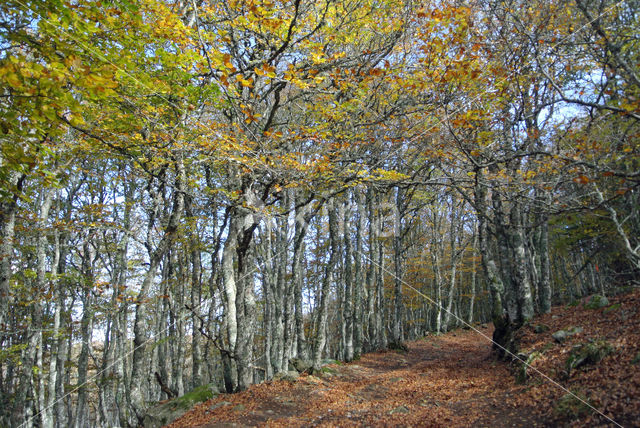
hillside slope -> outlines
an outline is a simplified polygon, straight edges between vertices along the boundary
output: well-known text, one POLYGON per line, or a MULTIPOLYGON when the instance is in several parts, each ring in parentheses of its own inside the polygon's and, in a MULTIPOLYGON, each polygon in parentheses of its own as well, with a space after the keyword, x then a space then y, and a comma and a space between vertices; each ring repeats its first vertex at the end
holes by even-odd
POLYGON ((491 344, 485 336, 491 336, 491 327, 475 330, 459 330, 440 336, 431 336, 409 344, 408 353, 387 351, 368 354, 351 364, 329 366, 320 377, 304 375, 294 382, 274 381, 252 386, 248 391, 232 395, 222 394, 197 406, 170 426, 175 427, 279 426, 488 426, 494 427, 571 425, 576 426, 617 426, 562 389, 570 390, 622 426, 640 426, 640 291, 613 298, 600 309, 586 309, 584 302, 572 307, 555 307, 551 314, 537 318, 520 331, 523 357, 532 360, 532 366, 553 380, 546 379, 530 368, 525 374, 518 365, 496 361, 491 352, 491 344), (562 329, 568 333, 566 338, 556 334, 557 340, 551 335, 562 329))

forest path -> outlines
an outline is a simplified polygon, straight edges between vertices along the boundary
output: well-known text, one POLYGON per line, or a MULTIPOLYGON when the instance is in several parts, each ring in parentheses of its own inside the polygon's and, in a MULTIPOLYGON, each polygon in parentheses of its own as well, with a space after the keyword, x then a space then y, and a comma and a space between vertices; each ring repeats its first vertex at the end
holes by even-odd
MULTIPOLYGON (((349 364, 331 365, 322 377, 302 376, 294 384, 286 381, 268 382, 253 386, 245 392, 231 395, 223 394, 201 405, 174 423, 171 427, 236 427, 259 426, 287 427, 306 426, 482 426, 501 427, 545 425, 516 398, 526 388, 515 383, 514 376, 507 365, 496 361, 491 355, 491 343, 477 332, 458 330, 445 335, 428 337, 408 344, 409 352, 405 353, 390 351, 366 354, 358 361, 349 364)), ((483 333, 491 338, 491 329, 481 329, 483 333)))

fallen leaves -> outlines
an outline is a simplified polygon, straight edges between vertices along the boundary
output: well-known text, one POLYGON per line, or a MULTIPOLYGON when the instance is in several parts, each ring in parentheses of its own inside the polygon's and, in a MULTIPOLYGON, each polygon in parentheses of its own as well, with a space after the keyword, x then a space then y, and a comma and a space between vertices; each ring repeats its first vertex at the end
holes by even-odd
MULTIPOLYGON (((356 363, 329 366, 334 374, 330 377, 303 376, 294 384, 282 381, 267 382, 253 386, 243 393, 230 395, 224 394, 197 406, 170 427, 227 426, 232 423, 248 426, 290 427, 301 426, 478 426, 543 426, 548 425, 597 426, 611 424, 585 404, 532 370, 532 375, 526 385, 516 385, 513 369, 507 364, 495 361, 491 355, 491 343, 474 331, 458 331, 446 335, 433 336, 411 343, 407 354, 388 351, 366 354, 356 363)), ((540 317, 521 330, 522 349, 541 352, 541 356, 533 361, 532 366, 584 399, 589 404, 625 426, 639 426, 636 415, 640 414, 640 376, 633 362, 640 349, 640 291, 611 299, 614 310, 586 310, 582 307, 555 307, 551 314, 540 317), (565 383, 561 378, 561 373, 573 348, 583 342, 597 339, 614 344, 615 351, 596 364, 578 368, 565 383), (571 337, 561 344, 554 343, 550 333, 571 326, 582 326, 585 332, 571 337), (549 331, 534 333, 536 323, 550 326, 549 331)))

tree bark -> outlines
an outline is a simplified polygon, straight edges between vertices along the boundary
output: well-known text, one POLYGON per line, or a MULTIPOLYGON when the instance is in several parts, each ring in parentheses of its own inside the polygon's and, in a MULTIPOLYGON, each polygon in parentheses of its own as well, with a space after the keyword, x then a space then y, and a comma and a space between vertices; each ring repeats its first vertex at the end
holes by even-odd
POLYGON ((404 191, 399 187, 396 191, 396 213, 393 220, 394 226, 393 244, 394 266, 394 300, 393 305, 392 336, 391 341, 394 346, 400 346, 404 339, 403 322, 403 310, 404 308, 402 290, 403 282, 403 266, 404 236, 403 223, 406 204, 404 191))
POLYGON ((354 357, 353 334, 353 310, 352 263, 353 255, 350 230, 351 226, 350 218, 352 214, 351 207, 347 199, 345 207, 343 227, 344 253, 344 273, 343 277, 344 285, 344 312, 345 334, 345 340, 344 361, 351 362, 354 357))
POLYGON ((319 314, 316 332, 316 336, 314 341, 312 359, 314 371, 319 371, 321 366, 322 354, 326 344, 327 334, 328 301, 330 290, 330 286, 333 279, 333 273, 338 245, 338 227, 335 209, 334 201, 330 200, 327 205, 329 221, 329 235, 330 247, 328 260, 325 268, 324 275, 320 292, 320 300, 317 306, 317 310, 319 314))
POLYGON ((363 275, 362 257, 363 249, 363 237, 365 226, 365 207, 362 189, 356 188, 354 191, 354 196, 356 207, 357 218, 356 225, 356 242, 354 256, 354 311, 353 315, 354 333, 354 359, 359 359, 362 353, 364 333, 363 304, 363 290, 365 286, 363 275))
POLYGON ((136 308, 133 329, 134 336, 133 345, 133 353, 130 384, 130 401, 133 412, 138 421, 142 423, 146 408, 145 387, 148 383, 148 378, 151 374, 146 372, 145 368, 147 333, 146 327, 147 305, 146 301, 148 293, 162 259, 170 247, 179 224, 184 206, 184 189, 183 185, 186 179, 183 163, 179 161, 176 166, 176 186, 173 197, 173 207, 162 237, 156 248, 150 255, 149 267, 144 277, 142 285, 136 297, 136 308))

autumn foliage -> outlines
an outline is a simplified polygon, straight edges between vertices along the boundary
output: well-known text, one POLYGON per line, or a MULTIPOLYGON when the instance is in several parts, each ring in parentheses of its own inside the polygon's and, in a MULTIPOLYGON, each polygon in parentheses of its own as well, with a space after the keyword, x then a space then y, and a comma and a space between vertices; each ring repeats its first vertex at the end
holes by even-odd
POLYGON ((272 403, 282 424, 410 424, 463 425, 502 415, 526 425, 539 413, 545 422, 605 422, 530 373, 520 373, 528 385, 515 387, 504 363, 489 360, 486 339, 455 330, 467 324, 493 323, 492 337, 501 362, 520 354, 547 375, 575 389, 575 395, 626 423, 633 423, 635 385, 631 374, 617 393, 601 372, 632 348, 629 305, 637 300, 635 293, 617 299, 622 309, 589 313, 553 308, 591 295, 614 296, 640 279, 640 21, 636 0, 5 0, 0 3, 0 426, 139 426, 155 403, 206 385, 241 395, 223 397, 246 408, 235 412, 209 403, 182 421, 203 423, 208 416, 236 422, 242 416, 267 424, 272 403), (287 371, 290 358, 305 360, 318 374, 327 358, 348 362, 363 357, 355 366, 329 367, 339 373, 331 379, 304 375, 291 391, 315 396, 302 407, 287 393, 285 384, 269 381, 287 371), (559 347, 529 331, 535 319, 554 329, 561 319, 584 327, 559 347), (609 329, 622 316, 618 337, 609 329))

